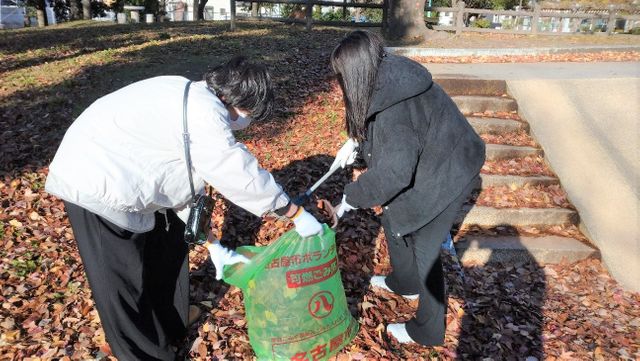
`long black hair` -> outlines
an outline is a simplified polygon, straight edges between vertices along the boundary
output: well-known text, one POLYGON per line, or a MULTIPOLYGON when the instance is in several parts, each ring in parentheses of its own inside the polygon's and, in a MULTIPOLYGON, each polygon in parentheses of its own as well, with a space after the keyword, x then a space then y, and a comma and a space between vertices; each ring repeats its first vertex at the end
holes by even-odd
POLYGON ((331 62, 333 70, 336 74, 343 92, 346 111, 346 128, 350 137, 360 141, 366 139, 367 121, 367 114, 376 82, 378 69, 384 54, 383 42, 380 37, 367 31, 357 30, 347 35, 333 51, 331 57, 331 62))
POLYGON ((238 56, 221 65, 217 66, 204 75, 204 79, 211 90, 227 104, 239 109, 247 111, 254 120, 259 121, 264 119, 270 116, 273 108, 274 98, 273 86, 270 75, 265 66, 258 64, 249 62, 245 57, 238 56))

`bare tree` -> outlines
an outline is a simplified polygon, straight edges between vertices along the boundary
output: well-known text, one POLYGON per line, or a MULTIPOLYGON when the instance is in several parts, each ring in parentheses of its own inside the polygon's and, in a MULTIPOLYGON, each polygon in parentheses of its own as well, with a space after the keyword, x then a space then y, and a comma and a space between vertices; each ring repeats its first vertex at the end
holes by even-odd
POLYGON ((48 25, 48 21, 46 13, 46 0, 33 0, 27 3, 31 6, 34 6, 36 10, 36 15, 39 27, 44 27, 48 25))
POLYGON ((81 18, 80 9, 79 5, 77 0, 70 0, 69 3, 70 16, 70 20, 77 20, 81 18))
POLYGON ((204 20, 204 10, 208 0, 199 0, 197 3, 197 19, 200 20, 204 20))
MULTIPOLYGON (((203 16, 203 10, 202 13, 202 18, 201 17, 200 5, 201 1, 197 0, 194 0, 193 2, 192 15, 192 19, 195 20, 200 20, 205 16, 203 16)), ((202 2, 206 3, 207 0, 203 0, 202 2)), ((204 6, 202 6, 202 9, 204 9, 204 6)))
POLYGON ((83 19, 88 20, 92 19, 91 18, 91 5, 90 0, 83 0, 81 1, 82 5, 83 15, 83 19))

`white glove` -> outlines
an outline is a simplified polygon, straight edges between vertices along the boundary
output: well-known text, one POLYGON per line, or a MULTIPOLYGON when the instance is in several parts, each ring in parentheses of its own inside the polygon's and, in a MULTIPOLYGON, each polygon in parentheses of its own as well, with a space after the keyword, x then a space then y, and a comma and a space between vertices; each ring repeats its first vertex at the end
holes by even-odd
POLYGON ((357 156, 357 149, 359 145, 357 141, 351 138, 349 138, 337 153, 334 162, 332 163, 332 167, 339 163, 341 167, 344 168, 348 165, 353 164, 357 156))
POLYGON ((323 233, 323 228, 321 224, 316 220, 314 216, 309 213, 302 207, 300 207, 296 214, 290 219, 294 222, 296 232, 304 238, 314 235, 323 233))
POLYGON ((337 217, 340 218, 344 215, 344 213, 357 209, 357 208, 350 205, 346 202, 346 195, 343 195, 342 200, 340 204, 337 208, 336 213, 337 217))
POLYGON ((250 262, 250 259, 236 252, 225 247, 220 244, 219 240, 211 241, 211 237, 210 239, 205 245, 209 252, 212 261, 215 267, 216 271, 216 279, 219 280, 222 278, 223 273, 223 269, 225 265, 229 265, 241 262, 246 263, 250 262))

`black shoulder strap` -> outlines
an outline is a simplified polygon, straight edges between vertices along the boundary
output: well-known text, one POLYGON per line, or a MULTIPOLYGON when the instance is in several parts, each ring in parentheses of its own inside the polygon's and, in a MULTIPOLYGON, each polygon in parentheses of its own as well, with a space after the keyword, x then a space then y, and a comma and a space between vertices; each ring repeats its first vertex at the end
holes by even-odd
POLYGON ((189 145, 190 141, 187 123, 187 107, 189 91, 192 81, 188 81, 185 87, 183 99, 183 138, 185 154, 185 158, 187 166, 187 169, 192 197, 192 202, 196 203, 195 202, 196 197, 192 177, 192 173, 191 169, 192 167, 190 155, 190 150, 189 145))

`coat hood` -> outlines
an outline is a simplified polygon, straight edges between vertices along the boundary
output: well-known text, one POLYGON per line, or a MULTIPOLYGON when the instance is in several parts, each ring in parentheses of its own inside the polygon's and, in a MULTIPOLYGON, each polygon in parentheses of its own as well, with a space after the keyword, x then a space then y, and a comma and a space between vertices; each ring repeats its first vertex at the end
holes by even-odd
POLYGON ((405 57, 388 54, 383 58, 378 71, 378 75, 367 117, 381 111, 402 101, 422 93, 430 88, 433 83, 431 75, 425 67, 414 61, 405 57))

